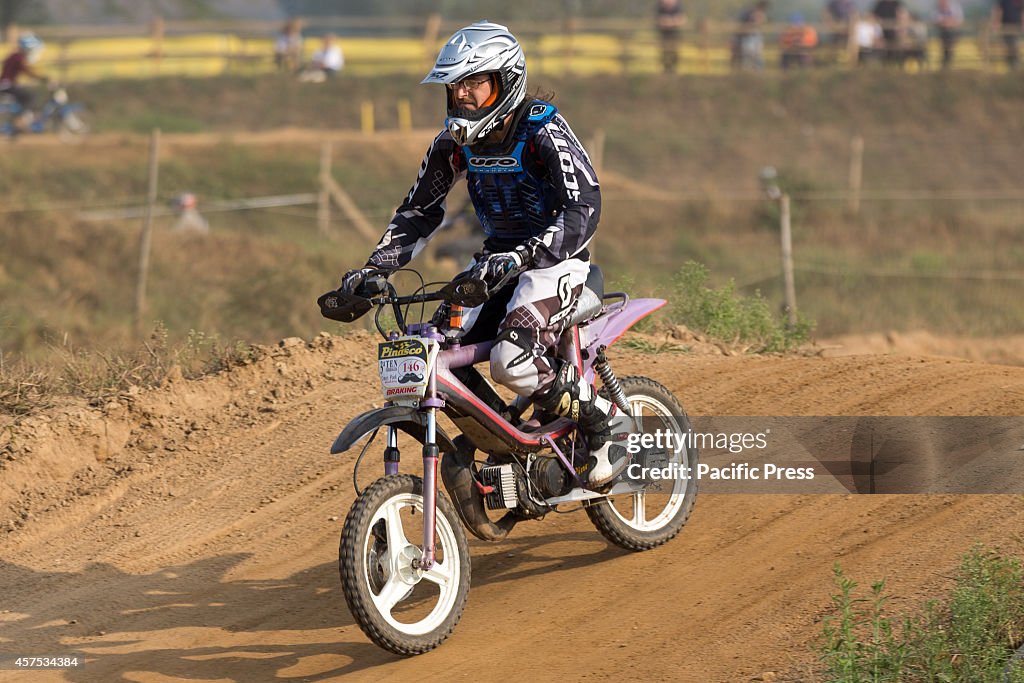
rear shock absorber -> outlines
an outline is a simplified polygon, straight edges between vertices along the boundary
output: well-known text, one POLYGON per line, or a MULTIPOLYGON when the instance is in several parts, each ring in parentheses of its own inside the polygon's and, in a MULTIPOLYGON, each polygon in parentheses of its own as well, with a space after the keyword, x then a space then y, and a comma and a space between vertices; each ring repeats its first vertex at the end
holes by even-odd
POLYGON ((632 411, 628 403, 627 399, 620 383, 616 377, 605 355, 606 346, 603 345, 598 348, 596 358, 593 367, 602 380, 603 386, 607 388, 610 397, 615 404, 627 415, 632 415, 632 411))

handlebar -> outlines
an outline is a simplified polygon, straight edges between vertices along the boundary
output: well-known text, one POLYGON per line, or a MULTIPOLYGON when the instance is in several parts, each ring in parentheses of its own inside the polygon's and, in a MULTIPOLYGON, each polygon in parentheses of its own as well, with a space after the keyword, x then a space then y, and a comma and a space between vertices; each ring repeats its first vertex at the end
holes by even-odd
POLYGON ((414 304, 441 301, 470 308, 478 306, 486 301, 490 293, 484 280, 463 275, 444 285, 441 289, 431 292, 421 292, 405 296, 399 296, 393 285, 382 276, 382 271, 378 271, 376 275, 371 275, 367 280, 367 285, 372 284, 377 291, 369 296, 362 296, 337 289, 322 295, 316 300, 324 317, 341 322, 348 323, 353 322, 375 307, 381 309, 386 306, 392 306, 398 326, 404 331, 406 327, 402 307, 414 304))

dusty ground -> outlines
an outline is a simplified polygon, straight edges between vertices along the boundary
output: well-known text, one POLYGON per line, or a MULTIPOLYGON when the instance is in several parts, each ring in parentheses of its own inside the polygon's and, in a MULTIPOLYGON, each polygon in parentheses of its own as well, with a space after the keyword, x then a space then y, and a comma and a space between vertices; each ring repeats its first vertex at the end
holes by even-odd
POLYGON ((926 331, 902 332, 891 331, 866 334, 854 334, 823 340, 819 344, 820 353, 825 357, 870 354, 893 354, 907 356, 944 356, 997 364, 1024 366, 1024 336, 1019 335, 988 338, 942 337, 926 331))
MULTIPOLYGON (((510 541, 494 547, 472 540, 473 588, 464 617, 449 642, 425 656, 403 660, 378 649, 365 638, 344 606, 336 571, 336 544, 352 494, 353 458, 330 456, 327 449, 344 422, 379 401, 369 337, 323 337, 308 343, 291 339, 255 364, 200 381, 173 381, 160 390, 128 394, 102 409, 71 407, 0 429, 0 652, 35 655, 88 652, 84 670, 0 673, 2 681, 135 681, 406 680, 426 674, 466 680, 618 679, 691 681, 814 680, 810 645, 829 606, 831 565, 837 560, 863 584, 888 576, 894 610, 916 611, 925 597, 943 593, 960 555, 977 541, 1019 552, 1024 502, 1011 496, 701 496, 687 529, 666 547, 634 555, 609 546, 580 513, 517 527, 510 541)), ((766 358, 721 355, 694 343, 694 352, 648 355, 620 348, 615 358, 618 373, 648 375, 671 387, 693 414, 858 415, 1024 415, 1024 369, 942 358, 885 356, 766 358)))

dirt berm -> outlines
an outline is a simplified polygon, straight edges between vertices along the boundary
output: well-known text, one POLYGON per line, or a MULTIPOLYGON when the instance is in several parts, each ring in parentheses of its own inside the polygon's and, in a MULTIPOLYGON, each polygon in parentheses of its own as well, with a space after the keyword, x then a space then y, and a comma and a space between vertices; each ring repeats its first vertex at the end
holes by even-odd
MULTIPOLYGON (((407 680, 428 675, 454 680, 667 680, 699 683, 759 680, 813 680, 811 643, 829 606, 833 562, 864 585, 887 576, 893 612, 915 612, 928 596, 942 597, 961 554, 977 542, 1018 553, 1024 502, 1015 496, 702 495, 683 534, 658 550, 634 555, 609 546, 581 514, 558 515, 518 527, 504 545, 472 542, 473 588, 462 621, 444 646, 419 658, 401 659, 381 651, 365 638, 344 606, 336 570, 337 539, 352 498, 353 457, 329 455, 329 444, 349 418, 380 402, 369 335, 287 340, 253 364, 198 381, 173 380, 160 389, 130 393, 102 408, 70 407, 5 426, 0 440, 0 652, 30 655, 88 652, 85 668, 65 671, 0 672, 0 681, 164 681, 407 680)), ((695 415, 1024 415, 1024 369, 941 358, 888 356, 769 358, 692 353, 652 355, 621 349, 613 356, 619 375, 645 374, 669 386, 695 415)))

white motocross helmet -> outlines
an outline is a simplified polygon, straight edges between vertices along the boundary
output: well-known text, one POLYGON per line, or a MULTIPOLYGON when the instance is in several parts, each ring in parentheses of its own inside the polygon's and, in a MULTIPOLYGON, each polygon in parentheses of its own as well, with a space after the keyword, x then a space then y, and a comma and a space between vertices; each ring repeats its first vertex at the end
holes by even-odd
POLYGON ((33 65, 39 58, 44 46, 43 41, 38 38, 32 33, 24 33, 19 38, 17 42, 19 50, 26 54, 27 61, 33 65))
POLYGON ((516 39, 505 26, 485 21, 481 21, 456 31, 440 51, 434 66, 422 83, 454 84, 470 76, 486 74, 491 75, 495 96, 485 106, 473 111, 457 107, 452 93, 446 89, 447 99, 447 113, 446 126, 458 145, 471 145, 485 137, 497 127, 525 98, 527 73, 524 52, 516 39))

